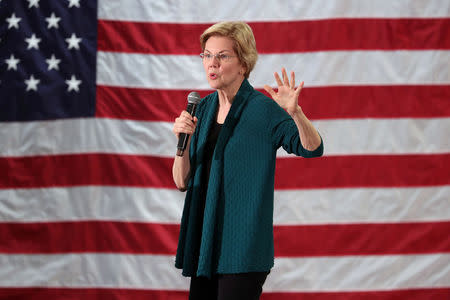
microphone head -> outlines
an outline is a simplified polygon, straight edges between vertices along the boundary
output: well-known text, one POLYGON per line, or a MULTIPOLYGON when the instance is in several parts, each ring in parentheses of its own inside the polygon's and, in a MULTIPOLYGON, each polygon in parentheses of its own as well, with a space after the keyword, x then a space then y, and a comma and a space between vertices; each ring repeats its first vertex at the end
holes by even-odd
POLYGON ((198 92, 193 92, 189 93, 189 94, 187 98, 188 98, 188 103, 194 104, 198 104, 201 100, 201 98, 198 92))

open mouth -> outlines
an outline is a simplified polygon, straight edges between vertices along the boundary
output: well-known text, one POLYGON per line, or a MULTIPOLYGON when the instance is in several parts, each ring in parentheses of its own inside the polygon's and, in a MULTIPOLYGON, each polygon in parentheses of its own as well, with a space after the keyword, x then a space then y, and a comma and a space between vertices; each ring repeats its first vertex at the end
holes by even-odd
POLYGON ((217 74, 213 73, 210 73, 209 76, 209 78, 213 80, 217 79, 218 75, 217 77, 217 74))

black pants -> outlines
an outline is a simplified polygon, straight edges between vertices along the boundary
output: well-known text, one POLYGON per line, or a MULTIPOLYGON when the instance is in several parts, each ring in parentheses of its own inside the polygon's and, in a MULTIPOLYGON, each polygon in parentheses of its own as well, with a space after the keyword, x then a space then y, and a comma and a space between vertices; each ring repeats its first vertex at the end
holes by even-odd
POLYGON ((222 274, 216 275, 209 279, 205 277, 198 277, 192 276, 190 286, 189 300, 258 300, 262 292, 262 287, 269 272, 252 272, 250 273, 228 274, 222 274))

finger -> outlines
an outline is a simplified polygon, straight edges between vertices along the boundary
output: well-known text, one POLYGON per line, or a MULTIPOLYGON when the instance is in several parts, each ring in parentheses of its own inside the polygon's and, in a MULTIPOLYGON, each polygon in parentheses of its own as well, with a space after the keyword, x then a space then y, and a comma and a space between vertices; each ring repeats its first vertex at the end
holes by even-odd
POLYGON ((189 119, 190 120, 192 120, 192 115, 188 112, 185 110, 183 111, 182 112, 180 116, 182 116, 189 119))
POLYGON ((289 81, 285 68, 282 68, 282 75, 284 83, 284 85, 289 86, 289 81))
POLYGON ((283 84, 277 72, 274 73, 275 80, 276 78, 277 84, 278 86, 282 86, 283 84))
POLYGON ((267 93, 269 93, 272 98, 273 98, 277 95, 276 94, 272 87, 268 86, 269 85, 264 85, 264 88, 267 93))
POLYGON ((293 70, 291 73, 291 79, 290 88, 294 89, 295 87, 295 74, 293 70))
POLYGON ((304 81, 302 81, 296 89, 295 91, 296 97, 298 97, 304 85, 304 81))
POLYGON ((175 134, 185 133, 186 134, 192 134, 194 132, 194 128, 193 126, 189 126, 184 124, 180 125, 175 126, 173 132, 174 130, 175 134))
POLYGON ((194 118, 193 116, 186 112, 180 116, 180 121, 182 122, 189 123, 189 124, 194 122, 194 118))
POLYGON ((186 125, 190 123, 192 123, 192 121, 190 121, 190 119, 183 116, 180 117, 175 120, 175 124, 173 125, 178 126, 182 126, 186 125))
POLYGON ((172 132, 173 132, 178 140, 179 137, 179 133, 175 131, 175 128, 173 128, 172 132))
POLYGON ((177 118, 174 125, 175 128, 190 128, 194 126, 196 124, 194 124, 192 119, 183 116, 178 118, 177 118))
POLYGON ((195 117, 193 118, 192 123, 194 130, 194 132, 197 125, 198 120, 197 117, 193 116, 195 117))

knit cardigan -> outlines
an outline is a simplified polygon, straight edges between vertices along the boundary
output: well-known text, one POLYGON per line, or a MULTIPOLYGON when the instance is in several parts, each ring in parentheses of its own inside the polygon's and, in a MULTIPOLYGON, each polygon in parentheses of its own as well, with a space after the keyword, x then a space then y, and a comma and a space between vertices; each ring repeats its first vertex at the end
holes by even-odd
POLYGON ((296 123, 276 102, 257 91, 245 79, 236 95, 219 135, 212 160, 201 233, 196 232, 200 216, 198 215, 201 191, 200 183, 204 169, 203 150, 212 122, 214 122, 218 105, 218 93, 215 92, 203 98, 197 109, 198 124, 191 138, 190 151, 191 176, 188 185, 182 217, 175 267, 182 269, 183 276, 210 276, 214 274, 222 274, 269 271, 274 265, 273 219, 274 180, 276 156, 277 149, 281 146, 288 152, 305 157, 317 157, 323 154, 323 141, 315 151, 309 151, 302 147, 296 123), (194 251, 201 235, 200 255, 194 251))

